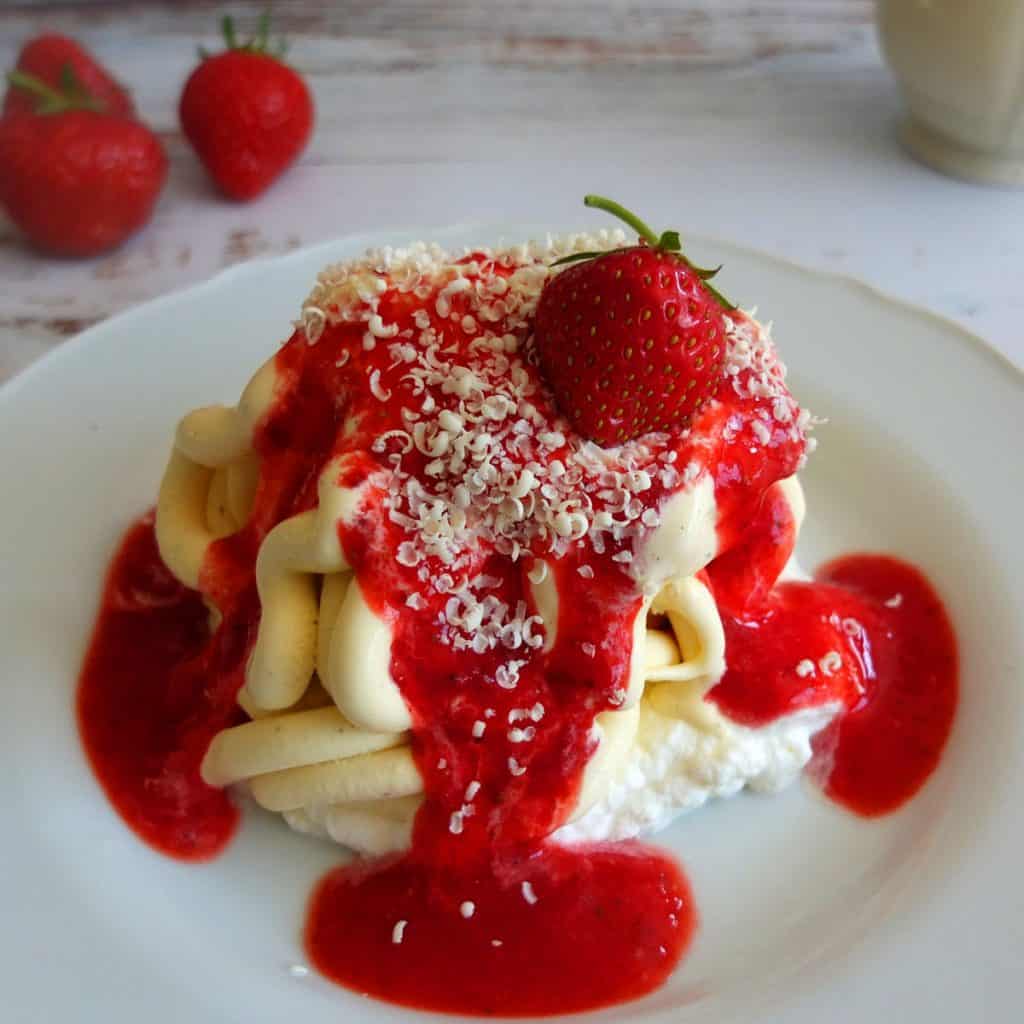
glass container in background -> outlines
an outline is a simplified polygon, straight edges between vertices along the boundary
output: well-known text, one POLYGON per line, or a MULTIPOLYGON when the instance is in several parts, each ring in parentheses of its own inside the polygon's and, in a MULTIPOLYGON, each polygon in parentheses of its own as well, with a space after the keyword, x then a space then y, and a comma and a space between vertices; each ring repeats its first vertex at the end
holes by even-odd
POLYGON ((907 147, 919 159, 941 171, 959 177, 991 183, 1024 185, 1024 1, 1012 0, 877 0, 878 26, 884 53, 902 88, 910 112, 902 133, 907 147))

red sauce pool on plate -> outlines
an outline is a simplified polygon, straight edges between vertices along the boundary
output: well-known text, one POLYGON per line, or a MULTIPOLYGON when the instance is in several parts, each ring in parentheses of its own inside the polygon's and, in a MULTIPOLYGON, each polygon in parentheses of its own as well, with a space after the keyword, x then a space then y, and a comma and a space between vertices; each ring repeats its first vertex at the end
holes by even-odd
POLYGON ((200 596, 175 580, 160 561, 155 538, 152 514, 132 527, 123 540, 107 576, 98 619, 77 690, 80 734, 91 764, 112 805, 139 836, 162 853, 186 860, 204 860, 219 854, 235 831, 239 815, 226 792, 207 786, 199 776, 199 765, 209 743, 220 729, 244 720, 235 702, 236 680, 231 662, 237 662, 245 646, 231 652, 229 644, 210 644, 208 624, 209 613, 200 596))
POLYGON ((627 843, 572 850, 552 846, 507 869, 507 877, 460 872, 451 876, 407 857, 395 863, 334 871, 319 884, 312 899, 305 938, 313 963, 326 975, 352 989, 409 1006, 443 1012, 486 1015, 542 1015, 574 1012, 634 999, 659 986, 677 964, 695 929, 696 917, 688 886, 675 862, 642 846, 627 843))
POLYGON ((955 635, 943 603, 923 575, 909 564, 887 556, 855 555, 837 559, 820 568, 816 577, 825 585, 839 586, 875 613, 869 635, 871 663, 865 670, 866 689, 850 710, 816 739, 817 763, 810 766, 824 781, 826 794, 863 816, 877 816, 897 809, 921 788, 937 766, 950 733, 958 701, 958 655, 955 635))
POLYGON ((774 582, 793 546, 793 523, 787 525, 776 496, 769 492, 756 519, 734 550, 716 560, 708 569, 726 634, 727 672, 707 696, 732 720, 751 727, 763 726, 787 713, 835 701, 846 711, 814 738, 815 757, 808 769, 829 797, 862 816, 875 816, 895 810, 919 790, 937 766, 950 732, 958 700, 958 658, 955 634, 941 600, 922 573, 907 563, 887 555, 852 554, 830 562, 818 569, 814 582, 774 582))
POLYGON ((815 737, 811 773, 823 782, 826 795, 860 815, 875 816, 893 811, 913 796, 935 770, 951 729, 958 696, 956 642, 941 600, 918 570, 901 561, 884 555, 849 555, 821 568, 814 583, 789 582, 778 585, 765 603, 740 617, 724 616, 729 668, 708 696, 727 716, 745 725, 762 726, 788 712, 837 700, 847 711, 815 737), (813 663, 813 674, 799 675, 794 667, 813 663))

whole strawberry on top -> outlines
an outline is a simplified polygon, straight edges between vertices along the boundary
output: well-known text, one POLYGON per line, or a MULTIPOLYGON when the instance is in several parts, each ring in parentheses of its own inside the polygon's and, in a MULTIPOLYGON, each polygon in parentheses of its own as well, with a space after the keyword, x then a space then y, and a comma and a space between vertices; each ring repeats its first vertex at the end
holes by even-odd
MULTIPOLYGON (((59 34, 44 34, 29 41, 23 46, 16 63, 15 72, 29 76, 52 88, 66 88, 69 74, 92 100, 96 111, 113 116, 135 118, 136 112, 130 93, 100 64, 92 54, 73 39, 59 34)), ((12 83, 5 94, 3 105, 3 115, 37 112, 39 96, 12 83)))
POLYGON ((616 202, 588 194, 584 204, 613 213, 639 233, 639 244, 602 253, 577 253, 558 262, 574 264, 550 277, 543 290, 536 311, 534 338, 544 375, 561 409, 579 433, 603 446, 617 445, 649 432, 685 427, 696 412, 715 393, 722 378, 725 343, 724 311, 735 307, 708 283, 717 271, 694 266, 681 252, 678 232, 670 231, 657 235, 642 221, 616 202))
POLYGON ((231 17, 225 17, 221 23, 227 49, 219 54, 205 56, 187 80, 178 107, 183 130, 213 180, 226 196, 240 200, 251 199, 264 191, 300 154, 309 139, 313 121, 313 102, 303 78, 281 60, 282 48, 272 54, 269 49, 269 18, 263 17, 256 37, 243 44, 237 41, 231 17))
POLYGON ((29 112, 17 111, 0 119, 0 204, 29 240, 45 253, 86 258, 114 248, 148 221, 167 176, 167 159, 160 141, 142 122, 104 112, 105 103, 85 87, 68 64, 59 73, 60 83, 54 86, 25 71, 17 70, 8 75, 13 88, 29 98, 29 112))

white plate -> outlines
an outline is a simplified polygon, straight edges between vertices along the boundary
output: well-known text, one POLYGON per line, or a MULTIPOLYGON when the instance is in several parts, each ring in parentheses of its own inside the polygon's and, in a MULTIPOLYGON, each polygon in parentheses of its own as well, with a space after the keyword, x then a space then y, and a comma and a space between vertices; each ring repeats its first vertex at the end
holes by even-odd
MULTIPOLYGON (((643 1001, 595 1015, 596 1020, 809 1022, 1016 1020, 1024 939, 1020 866, 1024 845, 1024 764, 1022 458, 1024 377, 964 331, 846 280, 819 275, 743 249, 709 241, 696 247, 696 258, 725 263, 725 291, 773 318, 798 398, 829 420, 805 477, 810 512, 801 546, 805 565, 845 550, 888 549, 923 565, 947 601, 962 644, 962 703, 945 759, 925 791, 903 811, 876 822, 851 817, 800 784, 777 798, 743 796, 687 817, 658 839, 685 863, 703 920, 691 953, 666 986, 643 1001)), ((175 421, 194 405, 235 398, 252 370, 283 338, 319 267, 373 245, 412 237, 360 236, 225 273, 210 282, 111 319, 58 350, 0 391, 0 619, 2 623, 0 756, 5 894, 0 946, 0 1000, 10 1021, 174 1024, 213 1021, 333 1023, 411 1020, 416 1015, 288 971, 304 960, 298 936, 311 883, 334 861, 331 848, 288 832, 278 821, 252 812, 225 856, 205 867, 183 866, 152 853, 123 826, 96 786, 79 747, 72 710, 74 687, 105 567, 122 529, 153 501, 175 421)), ((538 231, 507 226, 460 228, 432 234, 450 245, 521 238, 538 231)))

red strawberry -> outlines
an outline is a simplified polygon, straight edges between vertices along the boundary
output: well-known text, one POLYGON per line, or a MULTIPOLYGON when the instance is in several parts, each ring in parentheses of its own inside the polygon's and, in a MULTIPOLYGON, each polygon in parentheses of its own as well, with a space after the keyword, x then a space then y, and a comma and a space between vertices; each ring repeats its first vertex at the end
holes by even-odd
POLYGON ((260 194, 298 157, 309 139, 313 120, 313 102, 304 80, 268 49, 269 21, 264 15, 256 38, 243 45, 237 44, 231 19, 223 19, 223 31, 229 49, 219 54, 205 57, 186 82, 178 109, 183 130, 216 184, 230 198, 245 200, 260 194))
MULTIPOLYGON (((89 52, 74 40, 59 34, 47 34, 36 37, 25 44, 17 60, 16 70, 33 77, 46 85, 67 91, 69 73, 93 99, 99 112, 130 118, 136 117, 134 105, 129 92, 115 80, 89 52)), ((36 112, 37 102, 31 93, 12 83, 4 98, 3 115, 36 112)))
POLYGON ((604 253, 577 254, 563 261, 576 264, 552 276, 542 292, 536 312, 535 341, 542 369, 559 405, 578 432, 602 445, 616 445, 649 432, 685 426, 703 403, 715 393, 722 377, 725 342, 724 309, 734 308, 708 282, 715 272, 696 267, 681 254, 678 232, 664 232, 659 238, 647 225, 613 201, 588 195, 584 203, 615 214, 640 233, 641 244, 604 253))
POLYGON ((12 73, 14 85, 37 97, 36 113, 16 113, 0 119, 0 203, 31 242, 46 252, 62 256, 93 256, 117 245, 147 222, 166 178, 167 160, 159 140, 139 121, 98 113, 95 98, 83 88, 69 68, 65 78, 70 87, 64 92, 24 72, 12 73))

